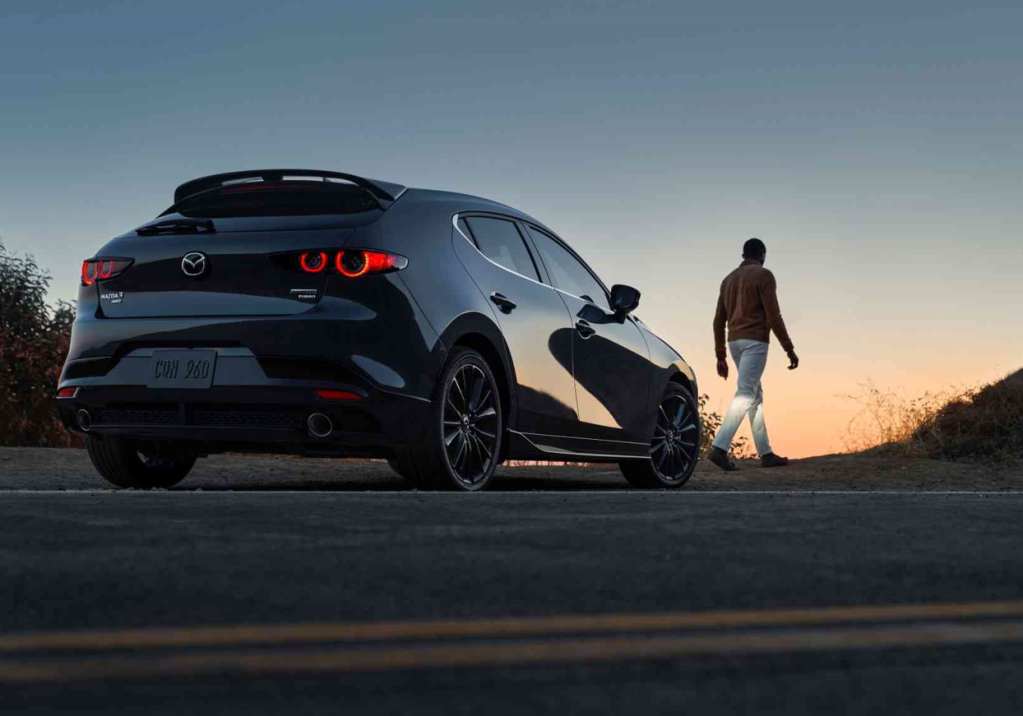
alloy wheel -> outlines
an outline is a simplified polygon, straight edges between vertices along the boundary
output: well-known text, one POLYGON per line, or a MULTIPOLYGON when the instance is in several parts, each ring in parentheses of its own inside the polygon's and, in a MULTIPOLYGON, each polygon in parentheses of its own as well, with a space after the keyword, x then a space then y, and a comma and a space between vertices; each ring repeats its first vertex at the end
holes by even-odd
POLYGON ((460 481, 468 485, 473 485, 487 475, 496 456, 498 420, 495 398, 495 387, 480 367, 472 363, 466 363, 457 369, 448 385, 443 418, 443 433, 446 453, 452 470, 460 481))
POLYGON ((697 458, 700 438, 696 412, 682 396, 675 393, 668 393, 660 404, 658 416, 650 451, 652 462, 658 474, 668 481, 674 481, 684 478, 697 458))

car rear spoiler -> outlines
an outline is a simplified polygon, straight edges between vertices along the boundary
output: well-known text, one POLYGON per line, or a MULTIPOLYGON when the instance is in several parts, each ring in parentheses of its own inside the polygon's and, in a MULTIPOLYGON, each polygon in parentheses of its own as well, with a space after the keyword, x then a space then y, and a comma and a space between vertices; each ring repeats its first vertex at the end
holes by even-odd
POLYGON ((318 170, 294 169, 269 169, 232 172, 212 175, 195 179, 178 186, 174 194, 175 205, 190 196, 234 182, 249 179, 260 179, 267 182, 276 182, 283 181, 285 177, 316 177, 326 179, 340 179, 351 183, 369 192, 381 206, 385 210, 406 191, 406 187, 398 184, 370 179, 350 174, 318 170))

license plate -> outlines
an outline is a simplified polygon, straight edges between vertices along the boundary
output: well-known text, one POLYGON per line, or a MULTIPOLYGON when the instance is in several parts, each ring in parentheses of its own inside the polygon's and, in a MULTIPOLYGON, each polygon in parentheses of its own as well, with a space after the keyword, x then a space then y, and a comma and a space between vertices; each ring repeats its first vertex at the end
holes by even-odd
POLYGON ((204 389, 209 388, 212 384, 217 353, 211 350, 154 350, 151 360, 147 388, 173 388, 204 389))

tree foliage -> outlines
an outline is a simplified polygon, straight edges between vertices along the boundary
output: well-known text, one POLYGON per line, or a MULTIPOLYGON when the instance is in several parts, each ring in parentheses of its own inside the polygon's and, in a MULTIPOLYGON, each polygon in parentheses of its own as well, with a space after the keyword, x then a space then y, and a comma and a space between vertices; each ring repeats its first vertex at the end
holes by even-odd
POLYGON ((55 415, 53 402, 61 369, 68 351, 70 332, 76 309, 72 304, 61 300, 53 308, 45 302, 50 280, 50 274, 39 267, 32 255, 20 256, 10 252, 0 241, 0 384, 0 446, 54 446, 65 447, 77 444, 76 438, 66 431, 55 415))

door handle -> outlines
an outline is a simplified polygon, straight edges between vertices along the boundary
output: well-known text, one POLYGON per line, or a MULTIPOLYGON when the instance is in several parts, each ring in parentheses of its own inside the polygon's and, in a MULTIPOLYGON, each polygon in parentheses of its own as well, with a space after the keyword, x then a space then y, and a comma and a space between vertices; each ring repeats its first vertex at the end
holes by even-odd
POLYGON ((586 339, 592 336, 596 333, 596 330, 590 326, 588 322, 584 320, 579 320, 575 325, 577 331, 582 338, 586 339))
POLYGON ((513 301, 509 299, 502 294, 494 291, 490 296, 490 300, 499 307, 502 312, 509 313, 517 307, 517 304, 513 301))

